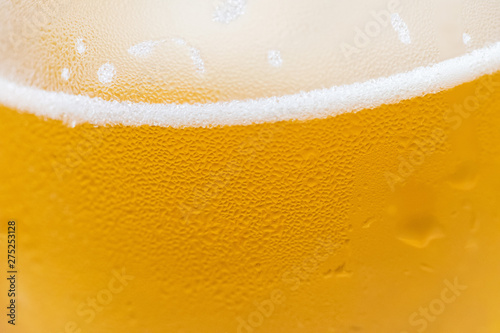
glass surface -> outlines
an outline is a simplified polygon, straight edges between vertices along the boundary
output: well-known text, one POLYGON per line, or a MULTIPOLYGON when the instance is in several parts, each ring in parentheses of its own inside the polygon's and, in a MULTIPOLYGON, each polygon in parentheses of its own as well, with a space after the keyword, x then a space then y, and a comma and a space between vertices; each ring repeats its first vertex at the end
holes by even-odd
POLYGON ((500 227, 500 1, 445 0, 401 1, 248 0, 86 1, 0 1, 0 238, 4 255, 0 268, 7 278, 0 279, 1 332, 255 333, 264 332, 498 333, 500 329, 500 227))

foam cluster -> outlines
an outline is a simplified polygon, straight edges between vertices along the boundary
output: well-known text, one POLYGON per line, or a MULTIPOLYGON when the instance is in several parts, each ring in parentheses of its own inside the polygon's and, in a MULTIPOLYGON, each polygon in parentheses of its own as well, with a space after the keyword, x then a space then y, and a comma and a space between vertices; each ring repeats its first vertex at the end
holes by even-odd
MULTIPOLYGON (((353 112, 386 104, 394 103, 422 95, 436 93, 500 70, 500 43, 496 43, 482 49, 426 67, 420 67, 408 72, 362 82, 277 97, 199 104, 161 104, 135 103, 128 101, 111 101, 80 95, 46 91, 38 88, 25 86, 0 78, 0 104, 44 117, 61 120, 71 126, 84 123, 90 123, 96 125, 117 125, 136 126, 145 125, 171 127, 203 127, 233 125, 243 125, 290 120, 303 120, 333 116, 346 112, 353 112)), ((109 79, 113 72, 113 68, 108 66, 102 69, 102 79, 109 79)))

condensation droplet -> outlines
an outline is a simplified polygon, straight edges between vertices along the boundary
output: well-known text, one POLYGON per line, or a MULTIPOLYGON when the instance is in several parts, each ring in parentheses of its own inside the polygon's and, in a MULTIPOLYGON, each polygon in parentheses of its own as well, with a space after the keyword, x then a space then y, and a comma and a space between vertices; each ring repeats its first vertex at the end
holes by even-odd
POLYGON ((426 272, 433 273, 434 271, 434 269, 430 266, 426 264, 421 264, 420 267, 421 270, 426 272))
POLYGON ((281 67, 283 63, 282 57, 281 56, 281 52, 278 50, 269 50, 268 53, 268 61, 271 66, 276 67, 281 67))
POLYGON ((462 163, 457 167, 455 171, 449 178, 448 184, 453 188, 459 190, 466 191, 471 190, 476 187, 479 179, 478 164, 472 161, 468 161, 462 163))
POLYGON ((83 40, 84 39, 78 38, 80 39, 77 39, 75 47, 76 47, 77 52, 81 54, 85 53, 86 49, 86 46, 83 40))
POLYGON ((318 186, 318 185, 320 182, 319 177, 317 175, 313 175, 313 176, 307 178, 306 184, 311 187, 313 187, 318 186))
POLYGON ((227 0, 219 4, 216 8, 212 19, 216 22, 225 23, 229 23, 235 20, 244 14, 246 5, 246 0, 227 0))
POLYGON ((68 81, 70 77, 70 70, 67 68, 63 68, 62 72, 61 73, 61 78, 66 81, 68 81))
POLYGON ((362 228, 366 229, 371 227, 370 226, 376 221, 376 218, 372 217, 371 217, 367 219, 363 224, 362 228))
POLYGON ((98 75, 99 81, 104 84, 106 84, 112 82, 114 77, 116 73, 116 70, 114 65, 110 63, 106 63, 100 67, 97 73, 98 75))
POLYGON ((436 218, 430 214, 423 214, 421 215, 417 215, 406 219, 400 223, 397 238, 407 244, 419 248, 424 248, 433 240, 445 237, 444 233, 436 218))
POLYGON ((411 246, 418 248, 424 248, 433 240, 445 237, 443 227, 440 222, 435 213, 440 211, 437 205, 437 194, 434 188, 428 185, 420 183, 410 183, 395 192, 387 210, 387 217, 389 221, 394 221, 395 233, 395 237, 401 241, 411 246))
POLYGON ((401 42, 405 44, 409 44, 411 43, 411 39, 409 30, 407 25, 406 24, 402 19, 398 13, 393 13, 391 16, 391 23, 394 29, 398 34, 398 36, 401 42))
POLYGON ((308 161, 317 159, 318 157, 318 152, 316 148, 314 147, 306 146, 300 151, 299 158, 304 161, 308 161))
POLYGON ((335 276, 341 278, 348 277, 352 276, 352 272, 347 270, 345 267, 346 264, 344 262, 343 264, 336 268, 335 271, 335 276))

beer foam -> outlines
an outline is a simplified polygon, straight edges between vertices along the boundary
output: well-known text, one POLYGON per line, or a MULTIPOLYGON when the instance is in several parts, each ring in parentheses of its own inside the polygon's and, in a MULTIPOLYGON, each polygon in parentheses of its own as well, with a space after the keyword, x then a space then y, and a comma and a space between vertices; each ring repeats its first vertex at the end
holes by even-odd
POLYGON ((145 58, 151 55, 151 54, 156 46, 162 42, 163 41, 145 41, 147 42, 142 42, 134 45, 132 46, 128 49, 128 53, 133 56, 140 58, 145 58))
POLYGON ((67 68, 63 68, 62 72, 61 73, 61 78, 66 81, 68 81, 70 78, 70 74, 71 74, 69 69, 67 68))
POLYGON ((100 82, 104 84, 111 83, 116 73, 116 70, 114 65, 108 62, 108 63, 103 64, 99 69, 97 73, 100 82))
POLYGON ((79 54, 81 54, 85 53, 86 49, 86 46, 82 38, 78 38, 76 42, 76 49, 79 54))
POLYGON ((408 27, 398 13, 393 13, 391 16, 391 23, 394 29, 398 34, 398 36, 400 40, 403 44, 411 44, 411 40, 410 33, 408 27))
POLYGON ((235 20, 241 16, 245 13, 246 0, 226 0, 225 2, 218 5, 214 13, 213 20, 216 22, 226 23, 226 24, 231 22, 235 20))
MULTIPOLYGON (((329 117, 348 112, 353 112, 377 107, 384 104, 391 104, 412 98, 442 91, 496 72, 500 70, 500 41, 487 47, 473 51, 465 55, 428 66, 416 68, 412 71, 352 84, 275 97, 203 104, 160 104, 134 103, 127 101, 107 101, 99 98, 47 91, 32 87, 25 86, 0 78, 0 104, 25 112, 62 121, 69 126, 85 123, 97 125, 117 125, 136 126, 145 125, 169 127, 204 127, 234 125, 244 125, 291 120, 304 120, 329 117)), ((107 67, 102 69, 102 79, 108 81, 114 74, 114 66, 106 63, 107 67)))
POLYGON ((190 55, 191 59, 192 60, 195 67, 197 73, 202 74, 205 72, 205 67, 203 59, 202 59, 200 51, 196 48, 194 47, 190 47, 189 50, 190 55))
POLYGON ((471 38, 472 39, 470 35, 466 33, 463 33, 463 42, 466 46, 467 45, 471 42, 471 38))
POLYGON ((268 53, 268 61, 271 66, 276 67, 281 67, 283 62, 281 55, 281 52, 277 50, 269 50, 268 53))

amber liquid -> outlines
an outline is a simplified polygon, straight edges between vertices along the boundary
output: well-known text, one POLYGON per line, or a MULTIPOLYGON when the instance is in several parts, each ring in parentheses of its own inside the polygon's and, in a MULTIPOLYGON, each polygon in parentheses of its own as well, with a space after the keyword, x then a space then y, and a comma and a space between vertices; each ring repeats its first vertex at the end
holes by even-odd
MULTIPOLYGON (((1 107, 0 116, 0 221, 16 220, 18 224, 19 299, 17 332, 208 332, 416 332, 441 333, 458 332, 497 333, 500 329, 500 264, 499 192, 500 184, 500 73, 446 91, 372 109, 323 119, 207 128, 136 127, 79 125, 72 129, 59 122, 1 107)), ((14 331, 3 316, 0 327, 14 331)), ((6 227, 1 227, 0 239, 6 244, 6 227)), ((0 280, 2 293, 7 290, 6 279, 0 280)))

